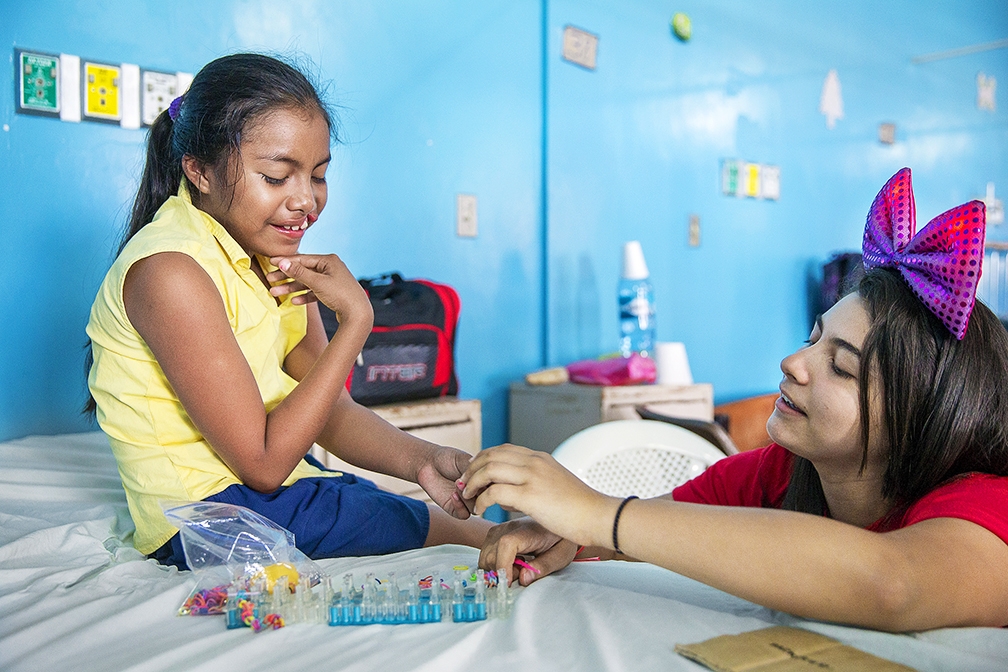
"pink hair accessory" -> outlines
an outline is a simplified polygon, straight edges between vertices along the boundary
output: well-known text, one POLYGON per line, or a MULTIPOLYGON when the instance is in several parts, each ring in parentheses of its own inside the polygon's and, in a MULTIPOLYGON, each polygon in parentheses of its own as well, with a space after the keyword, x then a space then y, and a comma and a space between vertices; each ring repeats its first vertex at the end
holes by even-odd
POLYGON ((898 270, 914 292, 959 341, 964 337, 975 302, 975 295, 982 268, 985 232, 985 204, 977 200, 958 206, 936 217, 915 234, 916 216, 910 168, 903 168, 890 179, 875 198, 868 215, 863 242, 863 262, 866 271, 876 267, 892 267, 898 270))

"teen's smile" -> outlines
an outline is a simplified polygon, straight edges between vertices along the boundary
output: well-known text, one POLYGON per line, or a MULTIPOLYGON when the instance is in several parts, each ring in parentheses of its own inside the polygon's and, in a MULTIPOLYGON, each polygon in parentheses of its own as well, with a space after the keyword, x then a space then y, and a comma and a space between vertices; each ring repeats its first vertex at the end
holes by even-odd
MULTIPOLYGON (((781 396, 775 401, 775 409, 766 426, 772 439, 792 452, 811 460, 818 468, 830 464, 839 466, 842 472, 857 472, 861 466, 863 451, 860 417, 859 376, 861 364, 861 348, 871 323, 864 304, 857 295, 848 295, 816 320, 816 324, 805 345, 782 361, 781 367, 784 377, 779 386, 781 396)), ((873 431, 872 436, 880 436, 881 432, 873 431)))
POLYGON ((787 395, 781 386, 781 396, 776 400, 775 407, 783 413, 792 413, 800 415, 806 415, 787 395))

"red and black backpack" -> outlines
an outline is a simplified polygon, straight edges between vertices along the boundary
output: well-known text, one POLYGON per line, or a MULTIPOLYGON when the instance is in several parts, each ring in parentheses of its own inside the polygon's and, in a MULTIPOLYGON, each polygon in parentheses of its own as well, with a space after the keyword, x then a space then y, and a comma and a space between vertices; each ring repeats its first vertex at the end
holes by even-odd
MULTIPOLYGON (((347 388, 355 402, 371 405, 458 394, 458 384, 454 363, 454 343, 460 308, 460 300, 455 288, 423 279, 405 280, 396 272, 358 280, 369 296, 374 312, 374 326, 347 381, 347 388)), ((338 327, 335 314, 322 304, 318 303, 328 337, 332 338, 338 327)))

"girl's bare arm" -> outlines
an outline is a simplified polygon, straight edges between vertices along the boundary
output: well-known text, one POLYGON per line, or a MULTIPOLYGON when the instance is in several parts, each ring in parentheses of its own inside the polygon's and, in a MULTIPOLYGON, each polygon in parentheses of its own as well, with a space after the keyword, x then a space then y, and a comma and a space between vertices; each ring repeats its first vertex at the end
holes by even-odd
POLYGON ((218 288, 197 262, 183 253, 160 253, 136 262, 127 274, 123 294, 128 318, 150 348, 191 420, 213 449, 247 486, 266 493, 279 487, 310 448, 328 421, 347 375, 371 327, 371 308, 361 289, 359 297, 353 295, 354 288, 360 289, 351 276, 333 278, 324 282, 326 297, 344 292, 348 295, 342 310, 344 327, 323 351, 292 393, 267 414, 257 383, 231 329, 218 288))
MULTIPOLYGON (((893 631, 903 631, 965 625, 1004 626, 1008 621, 1008 545, 987 529, 963 519, 942 518, 924 521, 898 531, 881 534, 822 517, 777 510, 686 504, 660 498, 632 501, 623 509, 618 528, 619 548, 629 556, 661 566, 762 605, 804 617, 893 631)), ((482 452, 467 470, 465 496, 474 499, 477 514, 493 503, 526 512, 554 534, 581 544, 613 548, 613 522, 620 500, 596 493, 547 455, 510 445, 482 452)))

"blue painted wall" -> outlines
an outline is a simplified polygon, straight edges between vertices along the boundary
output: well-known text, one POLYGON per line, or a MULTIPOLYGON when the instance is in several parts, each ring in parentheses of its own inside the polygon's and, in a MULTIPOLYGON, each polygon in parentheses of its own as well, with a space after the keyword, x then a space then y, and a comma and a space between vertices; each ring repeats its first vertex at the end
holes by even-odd
MULTIPOLYGON (((833 250, 859 249, 867 208, 888 177, 904 165, 913 168, 920 222, 983 193, 989 180, 1008 198, 1008 48, 917 65, 912 57, 1008 38, 1008 2, 808 2, 781 0, 745 3, 692 0, 679 4, 637 1, 552 0, 549 4, 549 54, 561 53, 563 28, 568 23, 600 36, 597 69, 591 72, 550 56, 548 72, 548 246, 549 350, 551 361, 565 362, 615 348, 617 329, 615 298, 623 241, 641 239, 656 291, 658 340, 685 341, 695 379, 712 382, 719 401, 775 390, 780 379, 779 361, 806 339, 814 312, 806 288, 833 250), (778 165, 781 169, 781 198, 778 202, 722 197, 719 162, 726 157, 778 165), (830 131, 818 109, 824 78, 836 68, 843 92, 844 115, 830 131), (995 113, 976 109, 976 75, 981 71, 998 78, 1000 105, 995 113), (686 11, 692 19, 693 39, 683 44, 668 29, 672 11, 686 11), (895 122, 898 142, 890 147, 878 142, 879 122, 895 122), (701 246, 688 246, 688 215, 701 216, 701 246)), ((990 237, 1008 238, 1008 225, 1001 225, 990 237)))
MULTIPOLYGON (((255 0, 153 2, 0 2, 0 45, 27 47, 167 70, 195 71, 213 57, 244 49, 300 53, 312 61, 341 109, 344 142, 330 171, 330 203, 304 244, 307 251, 336 251, 361 277, 391 270, 452 283, 464 299, 457 355, 463 395, 483 399, 485 445, 506 440, 506 386, 532 368, 600 354, 616 347, 615 294, 621 244, 640 238, 656 285, 659 339, 686 341, 695 379, 713 382, 718 401, 776 388, 779 360, 805 338, 809 321, 808 284, 831 251, 858 247, 867 206, 888 176, 904 164, 913 167, 921 219, 981 194, 989 180, 1008 196, 1008 49, 919 64, 911 57, 1008 37, 1008 5, 996 1, 807 3, 796 0, 742 4, 695 0, 676 6, 641 0, 518 0, 510 2, 273 2, 255 0), (732 200, 719 194, 719 166, 724 157, 780 165, 781 201, 732 200), (560 59, 562 30, 569 23, 601 36, 597 70, 587 72, 560 59), (830 131, 817 108, 823 81, 830 68, 839 71, 846 116, 830 131), (454 197, 461 191, 479 197, 479 238, 461 240, 454 235, 454 197), (1000 80, 999 108, 993 113, 976 109, 976 74, 981 71, 1000 80), (693 20, 693 40, 681 44, 667 28, 672 11, 687 11, 693 20), (686 223, 691 212, 701 217, 702 245, 688 247, 686 223), (897 144, 887 148, 876 141, 881 121, 897 123, 897 144)), ((14 114, 12 62, 0 76, 0 208, 8 280, 0 304, 0 437, 83 430, 83 326, 130 205, 141 165, 144 133, 97 124, 72 124, 14 114)), ((1008 239, 1008 225, 991 230, 991 238, 1008 239)))

